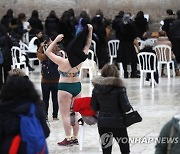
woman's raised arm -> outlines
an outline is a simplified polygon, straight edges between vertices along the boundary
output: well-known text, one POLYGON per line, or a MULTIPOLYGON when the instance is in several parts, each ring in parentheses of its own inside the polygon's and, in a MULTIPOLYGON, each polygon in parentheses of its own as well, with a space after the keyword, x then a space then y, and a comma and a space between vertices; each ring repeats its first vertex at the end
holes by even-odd
POLYGON ((92 33, 93 29, 92 25, 88 24, 87 23, 88 27, 88 30, 89 32, 87 37, 86 44, 83 50, 84 53, 87 54, 88 54, 88 51, 91 45, 92 39, 92 33))
POLYGON ((63 39, 64 35, 63 34, 59 34, 55 39, 53 42, 52 40, 52 42, 47 49, 45 53, 49 58, 50 59, 55 63, 58 65, 62 63, 63 63, 64 59, 64 58, 61 57, 56 55, 56 54, 53 53, 54 48, 57 44, 59 42, 63 39))

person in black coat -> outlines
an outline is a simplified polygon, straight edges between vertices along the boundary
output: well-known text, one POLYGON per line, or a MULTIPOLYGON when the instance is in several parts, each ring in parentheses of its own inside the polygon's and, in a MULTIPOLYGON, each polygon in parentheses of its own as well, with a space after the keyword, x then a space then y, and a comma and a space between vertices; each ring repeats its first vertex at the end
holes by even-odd
POLYGON ((175 19, 175 17, 173 11, 171 9, 167 9, 166 11, 167 15, 164 19, 163 21, 164 23, 162 27, 162 30, 166 32, 166 33, 169 38, 169 29, 172 23, 175 19))
MULTIPOLYGON (((145 46, 141 51, 140 49, 139 53, 144 52, 148 52, 156 54, 155 50, 153 50, 153 42, 149 40, 146 40, 144 44, 145 46)), ((158 70, 157 66, 158 66, 157 62, 156 63, 156 72, 154 72, 154 79, 158 85, 159 82, 159 77, 158 70)), ((149 81, 151 79, 152 81, 151 76, 151 75, 152 74, 148 73, 147 72, 146 81, 149 81)), ((153 67, 153 61, 151 58, 150 63, 151 63, 151 67, 153 67)), ((158 61, 159 60, 155 60, 157 61, 158 61)))
POLYGON ((39 14, 37 10, 34 10, 33 9, 32 14, 29 20, 27 21, 31 24, 30 25, 32 28, 29 33, 29 34, 34 36, 35 35, 35 31, 38 30, 43 31, 43 26, 42 22, 39 18, 39 14))
POLYGON ((108 59, 109 57, 107 49, 106 31, 105 21, 105 17, 104 19, 103 15, 98 14, 94 17, 93 17, 91 21, 93 26, 93 33, 94 33, 96 37, 93 38, 95 38, 94 40, 96 43, 96 52, 99 64, 98 65, 101 70, 103 66, 108 63, 109 59, 108 59))
POLYGON ((115 30, 115 34, 116 38, 118 38, 118 34, 119 26, 121 23, 123 18, 124 12, 125 11, 120 11, 118 14, 118 16, 117 14, 112 22, 112 29, 115 30))
POLYGON ((130 152, 129 146, 128 139, 127 129, 124 123, 123 116, 124 113, 130 111, 131 107, 131 106, 128 99, 125 86, 124 86, 123 82, 119 77, 119 72, 116 66, 107 64, 102 68, 101 72, 101 76, 96 78, 92 80, 94 87, 92 94, 91 106, 94 111, 98 111, 99 112, 98 123, 98 129, 101 140, 103 154, 110 154, 112 149, 112 137, 118 138, 122 138, 126 139, 127 143, 123 143, 120 141, 118 141, 120 148, 122 154, 129 154, 130 152), (109 141, 106 145, 104 139, 103 141, 103 136, 104 138, 106 134, 109 141))
POLYGON ((8 74, 8 73, 11 69, 12 60, 11 51, 12 43, 11 39, 7 33, 5 26, 2 24, 0 24, 0 46, 3 56, 3 60, 5 61, 1 64, 0 65, 0 89, 2 86, 4 82, 5 84, 8 74))
POLYGON ((148 24, 147 20, 144 16, 144 12, 142 11, 138 11, 134 21, 137 31, 137 36, 142 39, 143 38, 143 34, 148 30, 148 24))
POLYGON ((169 34, 170 40, 172 43, 172 50, 174 53, 176 57, 177 62, 180 63, 180 27, 179 29, 180 25, 180 10, 178 10, 177 13, 177 19, 174 20, 171 25, 169 30, 169 34))
POLYGON ((12 9, 8 9, 6 14, 2 17, 1 21, 1 25, 2 23, 7 29, 8 32, 9 30, 9 25, 12 19, 14 19, 13 12, 13 10, 12 9))
POLYGON ((119 27, 119 31, 118 38, 120 41, 119 48, 117 52, 117 62, 122 62, 124 73, 124 78, 128 78, 127 65, 130 64, 131 64, 131 70, 132 68, 131 77, 132 78, 140 77, 137 74, 137 54, 135 50, 134 43, 135 40, 137 36, 136 29, 135 25, 133 23, 130 18, 130 16, 129 14, 125 14, 123 18, 122 22, 119 27))
POLYGON ((49 16, 47 17, 45 21, 45 25, 46 35, 50 36, 53 32, 59 33, 59 26, 60 22, 57 16, 56 17, 56 13, 53 9, 49 14, 49 16))
MULTIPOLYGON (((36 116, 39 120, 43 130, 46 138, 49 136, 50 132, 49 127, 47 126, 45 114, 42 103, 39 102, 41 102, 40 97, 35 88, 33 84, 24 73, 19 69, 15 69, 10 71, 6 84, 3 87, 1 91, 0 98, 0 153, 3 154, 7 154, 11 145, 12 140, 16 135, 20 134, 20 119, 19 114, 28 114, 32 102, 33 103, 35 104, 35 108, 36 116)), ((22 141, 21 140, 20 145, 20 146, 18 150, 18 154, 26 154, 26 143, 22 141)))

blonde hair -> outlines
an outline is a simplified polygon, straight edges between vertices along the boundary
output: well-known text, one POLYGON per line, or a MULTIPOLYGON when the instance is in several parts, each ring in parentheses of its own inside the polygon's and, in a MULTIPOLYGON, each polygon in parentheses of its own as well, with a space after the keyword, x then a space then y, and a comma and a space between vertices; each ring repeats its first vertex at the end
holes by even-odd
POLYGON ((105 65, 104 66, 101 71, 101 76, 104 77, 118 77, 119 79, 119 72, 117 66, 116 67, 113 63, 112 65, 107 64, 105 65))

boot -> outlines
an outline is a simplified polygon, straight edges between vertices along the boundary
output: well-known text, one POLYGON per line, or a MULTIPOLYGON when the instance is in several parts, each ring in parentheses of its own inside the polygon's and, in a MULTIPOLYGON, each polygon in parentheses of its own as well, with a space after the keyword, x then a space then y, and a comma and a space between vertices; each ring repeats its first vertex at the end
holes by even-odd
POLYGON ((180 76, 180 72, 179 69, 177 69, 175 70, 176 76, 180 76))
POLYGON ((131 78, 140 78, 140 75, 137 74, 137 71, 133 71, 132 73, 131 71, 131 78))

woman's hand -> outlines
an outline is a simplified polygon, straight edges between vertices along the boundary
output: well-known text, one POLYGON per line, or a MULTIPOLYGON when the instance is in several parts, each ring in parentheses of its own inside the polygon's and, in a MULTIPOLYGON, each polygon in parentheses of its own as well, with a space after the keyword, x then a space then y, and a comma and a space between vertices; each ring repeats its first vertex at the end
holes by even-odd
POLYGON ((94 30, 93 29, 93 26, 91 24, 87 24, 89 32, 90 31, 94 30))
POLYGON ((63 41, 61 40, 65 37, 64 36, 63 34, 59 34, 55 39, 54 41, 57 43, 58 42, 63 41))

